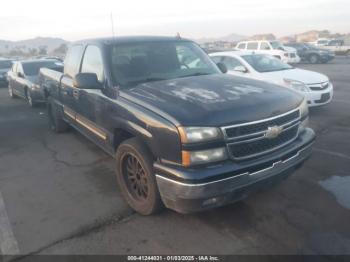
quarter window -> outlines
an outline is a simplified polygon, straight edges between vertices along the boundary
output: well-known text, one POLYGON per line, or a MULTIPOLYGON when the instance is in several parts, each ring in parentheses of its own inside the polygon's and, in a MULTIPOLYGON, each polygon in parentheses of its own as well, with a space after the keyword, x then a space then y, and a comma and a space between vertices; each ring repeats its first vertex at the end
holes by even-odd
POLYGON ((260 46, 260 50, 270 50, 271 49, 268 43, 266 42, 261 42, 260 46))
POLYGON ((246 47, 246 43, 242 43, 240 44, 239 44, 237 48, 240 49, 245 49, 246 47))
POLYGON ((88 46, 85 52, 81 71, 83 73, 94 73, 96 74, 99 81, 101 82, 105 81, 104 80, 103 59, 99 48, 95 46, 88 46))

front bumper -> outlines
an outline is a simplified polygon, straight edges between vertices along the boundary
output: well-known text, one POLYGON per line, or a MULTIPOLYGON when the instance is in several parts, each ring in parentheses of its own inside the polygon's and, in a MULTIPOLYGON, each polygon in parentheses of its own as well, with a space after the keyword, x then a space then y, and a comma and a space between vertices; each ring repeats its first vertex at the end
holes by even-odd
POLYGON ((325 105, 331 102, 333 98, 334 93, 332 84, 330 84, 330 85, 327 89, 320 91, 313 91, 304 93, 307 99, 309 107, 313 107, 325 105))
POLYGON ((159 190, 165 206, 178 212, 183 213, 191 213, 225 205, 243 199, 249 194, 279 181, 287 177, 294 171, 301 166, 310 155, 315 135, 311 129, 307 129, 291 144, 270 154, 263 159, 252 160, 248 163, 243 164, 230 161, 227 163, 214 167, 190 170, 179 169, 166 167, 159 164, 155 164, 156 177, 159 190), (197 181, 190 178, 202 177, 197 181))
POLYGON ((280 60, 282 60, 282 62, 290 64, 295 64, 300 63, 301 59, 299 56, 295 56, 294 58, 290 57, 284 57, 280 60))

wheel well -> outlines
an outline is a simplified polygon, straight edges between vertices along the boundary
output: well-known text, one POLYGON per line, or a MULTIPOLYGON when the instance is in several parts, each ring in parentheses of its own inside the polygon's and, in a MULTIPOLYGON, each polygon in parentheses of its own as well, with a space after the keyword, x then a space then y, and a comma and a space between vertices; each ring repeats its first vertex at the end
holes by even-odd
POLYGON ((115 129, 114 131, 113 146, 115 150, 116 151, 120 144, 126 140, 131 138, 135 137, 135 135, 123 129, 115 129))

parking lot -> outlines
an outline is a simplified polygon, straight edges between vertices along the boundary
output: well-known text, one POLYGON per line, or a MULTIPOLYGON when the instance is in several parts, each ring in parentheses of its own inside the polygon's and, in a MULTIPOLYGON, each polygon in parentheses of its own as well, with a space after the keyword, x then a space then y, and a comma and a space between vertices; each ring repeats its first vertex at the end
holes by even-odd
POLYGON ((206 254, 350 254, 350 71, 350 59, 340 57, 328 64, 313 65, 303 64, 297 66, 320 72, 329 76, 334 85, 335 93, 333 103, 310 111, 310 122, 318 137, 311 159, 289 179, 268 191, 258 193, 239 203, 198 214, 183 215, 167 210, 156 216, 143 217, 133 212, 123 199, 116 185, 113 159, 74 130, 64 134, 57 135, 48 130, 45 106, 32 109, 22 100, 9 98, 6 88, 0 88, 0 245, 2 252, 16 254, 206 254))

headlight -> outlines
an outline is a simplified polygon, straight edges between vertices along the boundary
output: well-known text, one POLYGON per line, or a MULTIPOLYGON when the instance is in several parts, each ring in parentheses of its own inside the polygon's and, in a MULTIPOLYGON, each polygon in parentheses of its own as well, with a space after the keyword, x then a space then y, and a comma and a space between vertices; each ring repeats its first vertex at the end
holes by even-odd
POLYGON ((224 148, 216 148, 218 149, 213 149, 201 151, 182 151, 182 162, 183 166, 187 167, 189 166, 208 163, 221 161, 227 159, 226 149, 224 148))
POLYGON ((300 125, 300 132, 309 126, 309 119, 308 114, 309 116, 309 111, 307 101, 305 98, 299 108, 302 121, 300 125))
POLYGON ((309 112, 308 104, 307 103, 307 99, 304 99, 300 106, 300 110, 301 118, 305 118, 303 117, 308 116, 309 112))
POLYGON ((221 133, 219 129, 214 127, 180 127, 178 128, 180 135, 182 144, 183 143, 189 143, 204 142, 208 141, 215 140, 221 137, 221 133))
POLYGON ((284 53, 284 56, 287 57, 290 55, 288 53, 284 53))
POLYGON ((289 87, 301 92, 309 92, 309 90, 305 84, 303 82, 295 80, 285 79, 284 78, 284 83, 289 87))

